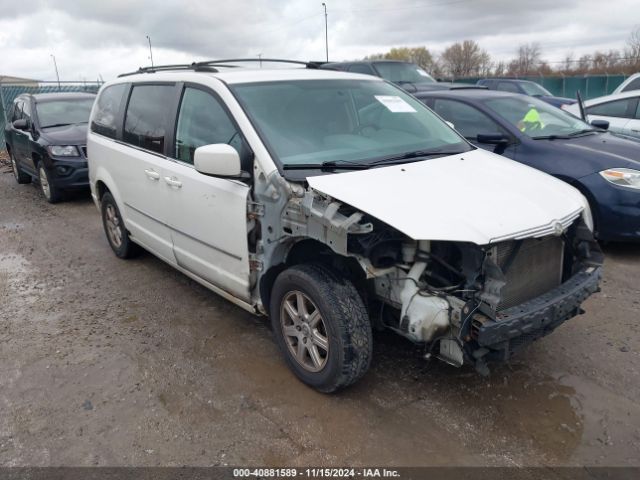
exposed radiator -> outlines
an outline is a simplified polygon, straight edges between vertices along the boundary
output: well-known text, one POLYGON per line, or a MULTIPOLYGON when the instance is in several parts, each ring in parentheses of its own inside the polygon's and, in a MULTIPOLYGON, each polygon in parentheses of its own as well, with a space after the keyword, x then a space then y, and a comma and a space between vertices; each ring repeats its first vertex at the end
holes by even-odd
POLYGON ((501 299, 496 310, 499 312, 534 298, 560 285, 562 280, 564 245, 562 238, 557 236, 548 236, 538 239, 527 239, 520 242, 512 241, 501 243, 495 246, 494 257, 505 275, 506 283, 501 291, 501 299))

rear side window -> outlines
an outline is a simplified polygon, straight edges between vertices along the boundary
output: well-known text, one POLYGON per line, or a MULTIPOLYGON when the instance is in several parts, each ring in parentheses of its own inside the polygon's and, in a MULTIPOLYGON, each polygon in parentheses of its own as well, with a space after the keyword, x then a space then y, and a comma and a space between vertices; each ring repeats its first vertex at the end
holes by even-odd
POLYGON ((622 91, 623 92, 634 90, 640 90, 640 77, 639 77, 630 82, 622 91))
POLYGON ((485 114, 474 107, 468 105, 460 102, 450 100, 436 99, 434 109, 442 118, 454 124, 454 128, 465 137, 469 139, 476 140, 478 134, 504 134, 502 128, 493 120, 485 114))
POLYGON ((171 100, 174 90, 174 85, 139 85, 133 87, 126 114, 123 140, 128 143, 154 152, 163 153, 167 138, 167 121, 171 114, 171 100))
POLYGON ((105 88, 100 94, 97 100, 96 105, 91 123, 91 131, 105 136, 111 138, 115 138, 117 131, 117 121, 121 103, 124 94, 127 87, 127 84, 117 84, 105 88))
POLYGON ((25 101, 22 108, 22 114, 21 118, 25 120, 26 120, 28 126, 30 126, 32 121, 31 118, 31 106, 30 101, 26 100, 25 101))
POLYGON ((19 101, 14 104, 13 112, 12 113, 11 120, 12 122, 22 118, 22 114, 23 102, 19 101))
POLYGON ((497 86, 497 90, 515 93, 519 93, 519 90, 516 84, 508 82, 499 82, 497 86))
POLYGON ((586 112, 591 115, 607 116, 614 117, 625 117, 632 118, 632 108, 635 106, 636 98, 629 98, 627 99, 619 100, 605 103, 587 108, 586 112))
POLYGON ((355 64, 351 66, 350 66, 348 70, 349 72, 365 74, 372 75, 374 75, 374 73, 370 66, 365 64, 355 64))
POLYGON ((194 164, 194 153, 197 147, 212 144, 228 144, 236 149, 242 158, 247 153, 241 136, 225 110, 214 96, 202 90, 186 87, 184 92, 179 112, 176 135, 175 158, 190 164, 194 164))

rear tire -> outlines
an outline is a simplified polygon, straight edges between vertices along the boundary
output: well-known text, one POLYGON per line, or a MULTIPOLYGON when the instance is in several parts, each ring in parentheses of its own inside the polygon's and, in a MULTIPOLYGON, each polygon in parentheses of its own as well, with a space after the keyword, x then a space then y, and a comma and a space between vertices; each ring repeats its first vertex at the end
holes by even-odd
POLYGON ((289 367, 301 381, 321 392, 331 393, 355 383, 368 371, 372 355, 372 333, 368 313, 360 295, 352 283, 335 271, 321 264, 301 264, 283 271, 276 279, 272 290, 270 312, 272 326, 276 340, 289 367))
POLYGON ((102 196, 101 203, 101 214, 105 233, 109 244, 116 256, 122 259, 126 259, 136 257, 140 252, 141 248, 130 239, 129 233, 126 229, 117 205, 112 195, 108 192, 102 196))
POLYGON ((10 158, 13 174, 15 179, 18 184, 27 184, 32 182, 31 176, 22 171, 19 166, 12 153, 10 149, 8 152, 10 158))
POLYGON ((40 186, 40 190, 47 201, 52 204, 58 203, 62 198, 62 193, 60 189, 51 183, 49 173, 42 162, 37 165, 38 171, 38 178, 40 186))

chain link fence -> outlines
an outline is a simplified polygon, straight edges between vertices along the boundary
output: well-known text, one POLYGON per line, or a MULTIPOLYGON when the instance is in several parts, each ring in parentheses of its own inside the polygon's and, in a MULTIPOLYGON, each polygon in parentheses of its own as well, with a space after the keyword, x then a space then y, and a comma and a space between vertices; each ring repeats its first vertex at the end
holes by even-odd
MULTIPOLYGON (((584 100, 598 97, 610 94, 628 77, 622 74, 610 75, 603 75, 563 76, 547 76, 535 75, 531 76, 509 77, 533 81, 541 85, 548 90, 555 96, 576 98, 576 92, 579 90, 584 100)), ((456 82, 475 84, 480 79, 486 77, 469 77, 465 78, 455 79, 456 82)))
POLYGON ((4 82, 0 82, 0 151, 5 148, 4 130, 7 122, 10 109, 15 98, 24 93, 29 93, 33 94, 42 93, 69 92, 83 92, 96 93, 101 86, 101 82, 64 82, 39 82, 36 84, 4 82))

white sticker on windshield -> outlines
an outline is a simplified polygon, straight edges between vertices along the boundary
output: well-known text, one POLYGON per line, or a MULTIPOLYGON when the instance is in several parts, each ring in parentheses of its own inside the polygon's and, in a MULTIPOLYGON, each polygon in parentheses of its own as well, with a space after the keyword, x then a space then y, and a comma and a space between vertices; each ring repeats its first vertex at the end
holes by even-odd
POLYGON ((404 100, 398 96, 386 95, 376 95, 375 98, 386 107, 389 111, 394 112, 417 112, 414 108, 404 100))

